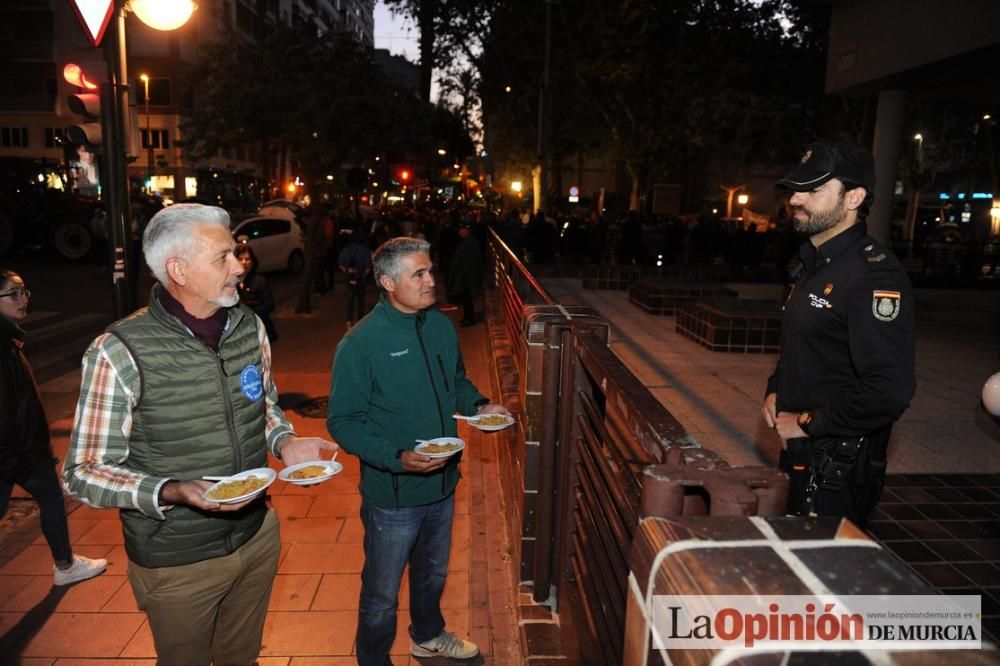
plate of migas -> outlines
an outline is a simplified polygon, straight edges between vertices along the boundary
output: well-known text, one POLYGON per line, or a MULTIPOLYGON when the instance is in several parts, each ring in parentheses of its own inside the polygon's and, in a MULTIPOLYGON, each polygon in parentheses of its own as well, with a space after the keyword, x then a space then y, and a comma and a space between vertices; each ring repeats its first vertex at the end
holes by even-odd
POLYGON ((452 418, 466 421, 472 426, 482 431, 491 432, 502 430, 515 423, 515 419, 511 416, 503 414, 495 414, 491 413, 474 416, 464 416, 456 414, 452 418))
POLYGON ((445 458, 456 454, 465 448, 465 441, 456 437, 440 437, 428 440, 417 440, 418 444, 414 449, 415 452, 425 455, 431 458, 445 458))
POLYGON ((281 480, 294 485, 307 486, 325 482, 343 470, 343 465, 335 460, 319 460, 295 464, 285 468, 277 475, 281 480))
POLYGON ((205 490, 204 497, 209 501, 221 504, 233 504, 248 500, 259 494, 272 484, 277 476, 274 470, 269 468, 255 468, 225 477, 202 477, 217 482, 205 490))

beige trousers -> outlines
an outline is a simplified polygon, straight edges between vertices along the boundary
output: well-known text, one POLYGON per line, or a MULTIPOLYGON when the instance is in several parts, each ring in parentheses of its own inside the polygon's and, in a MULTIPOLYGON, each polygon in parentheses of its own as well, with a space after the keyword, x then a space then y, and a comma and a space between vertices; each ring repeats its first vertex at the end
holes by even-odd
POLYGON ((230 555, 176 567, 146 568, 129 561, 127 574, 140 609, 146 612, 154 640, 158 666, 249 666, 255 662, 261 647, 264 623, 280 552, 278 517, 270 509, 259 531, 252 539, 230 555))

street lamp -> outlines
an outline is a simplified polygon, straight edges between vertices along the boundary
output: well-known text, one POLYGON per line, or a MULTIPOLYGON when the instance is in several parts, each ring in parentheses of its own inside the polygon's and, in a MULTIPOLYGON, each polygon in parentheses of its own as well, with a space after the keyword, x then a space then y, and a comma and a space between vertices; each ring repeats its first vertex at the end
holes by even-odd
POLYGON ((192 0, 174 0, 168 3, 161 0, 131 0, 130 8, 143 23, 154 29, 162 31, 171 31, 183 26, 190 18, 197 6, 192 0))
POLYGON ((923 149, 922 151, 923 137, 921 133, 916 133, 913 138, 917 143, 917 163, 918 171, 922 171, 923 149))
POLYGON ((140 80, 144 83, 145 103, 146 129, 147 167, 147 179, 149 186, 150 192, 152 192, 153 160, 153 152, 150 125, 150 113, 149 106, 150 102, 149 89, 149 76, 145 73, 140 75, 140 80))
POLYGON ((102 87, 102 132, 104 141, 107 181, 105 190, 107 194, 106 205, 113 251, 113 268, 112 275, 115 316, 120 319, 136 307, 135 259, 132 255, 132 236, 129 215, 130 209, 125 142, 125 122, 130 104, 126 56, 127 51, 125 23, 125 13, 130 10, 145 24, 157 30, 173 30, 183 25, 190 17, 196 6, 191 0, 112 0, 110 12, 116 22, 104 40, 104 47, 109 83, 102 87))

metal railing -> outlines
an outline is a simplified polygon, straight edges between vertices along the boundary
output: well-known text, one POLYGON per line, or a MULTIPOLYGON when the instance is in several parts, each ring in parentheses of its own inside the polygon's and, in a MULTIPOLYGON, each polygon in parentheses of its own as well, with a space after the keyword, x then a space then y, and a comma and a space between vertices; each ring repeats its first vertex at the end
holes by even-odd
POLYGON ((526 305, 550 305, 555 302, 532 275, 509 247, 491 230, 488 244, 489 264, 492 274, 493 283, 501 295, 501 303, 511 342, 515 345, 517 358, 524 358, 525 345, 521 328, 523 320, 523 310, 526 305))

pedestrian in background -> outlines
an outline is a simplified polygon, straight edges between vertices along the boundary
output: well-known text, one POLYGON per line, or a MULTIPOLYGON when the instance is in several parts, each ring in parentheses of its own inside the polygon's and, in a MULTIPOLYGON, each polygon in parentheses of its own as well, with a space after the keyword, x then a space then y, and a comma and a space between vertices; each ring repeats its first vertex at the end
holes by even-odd
POLYGON ((909 277, 893 253, 867 234, 865 221, 873 199, 875 180, 874 160, 871 153, 850 145, 819 142, 809 146, 799 165, 777 184, 792 193, 789 201, 796 231, 809 237, 799 250, 800 264, 794 273, 795 285, 785 304, 779 360, 774 374, 769 378, 762 413, 767 424, 776 430, 783 444, 781 466, 790 476, 789 510, 790 514, 846 517, 863 528, 881 495, 886 470, 887 448, 892 425, 903 414, 915 392, 914 353, 915 302, 909 277))
POLYGON ((460 242, 452 258, 450 269, 446 281, 446 289, 448 301, 454 304, 460 304, 463 309, 462 326, 472 326, 475 322, 475 313, 474 296, 481 291, 484 271, 481 246, 472 231, 471 225, 467 222, 460 224, 458 232, 460 242))
POLYGON ((386 666, 396 633, 398 595, 404 569, 409 565, 411 655, 418 657, 473 658, 480 652, 477 646, 447 631, 440 604, 448 567, 460 452, 450 457, 433 458, 414 451, 414 440, 457 435, 455 414, 509 413, 503 406, 490 403, 467 378, 455 329, 447 317, 433 308, 436 293, 428 242, 398 237, 383 244, 374 254, 375 279, 383 294, 373 311, 343 337, 335 354, 327 428, 342 448, 361 459, 361 518, 365 529, 363 570, 356 644, 357 661, 362 666, 386 666))
POLYGON ((108 563, 105 559, 91 559, 72 553, 62 487, 55 469, 56 460, 52 451, 48 423, 32 372, 23 352, 24 331, 16 324, 27 316, 30 293, 21 277, 12 270, 0 271, 0 518, 5 516, 15 483, 26 490, 39 504, 41 529, 54 559, 54 585, 66 585, 94 577, 105 571, 108 563))
POLYGON ((262 492, 238 503, 219 503, 206 498, 206 475, 226 476, 268 465, 268 452, 287 465, 320 459, 321 450, 337 450, 336 444, 314 437, 298 437, 281 411, 271 369, 270 345, 263 326, 248 308, 240 305, 238 288, 243 269, 236 257, 228 213, 219 207, 177 203, 155 214, 146 230, 143 244, 146 261, 156 280, 147 307, 111 325, 84 353, 80 396, 63 473, 69 492, 93 506, 120 509, 129 580, 139 609, 146 612, 160 666, 190 666, 196 664, 253 664, 260 650, 264 623, 280 551, 278 519, 262 492))
POLYGON ((275 300, 268 279, 257 272, 258 261, 252 247, 245 243, 236 245, 234 253, 244 270, 239 287, 240 302, 250 308, 262 320, 271 344, 278 342, 279 335, 271 316, 275 309, 275 300))
POLYGON ((366 314, 366 289, 369 275, 372 266, 371 253, 367 240, 367 225, 362 221, 358 221, 353 227, 347 241, 338 258, 339 267, 347 276, 346 315, 347 328, 349 328, 366 314))

